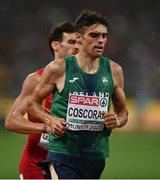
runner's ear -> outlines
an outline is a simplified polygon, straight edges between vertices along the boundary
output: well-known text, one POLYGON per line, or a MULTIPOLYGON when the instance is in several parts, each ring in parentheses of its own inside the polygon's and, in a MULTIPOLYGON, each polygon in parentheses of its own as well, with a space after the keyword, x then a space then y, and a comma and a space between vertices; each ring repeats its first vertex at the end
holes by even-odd
POLYGON ((53 41, 52 40, 51 45, 54 51, 56 51, 58 49, 59 43, 58 41, 53 41))

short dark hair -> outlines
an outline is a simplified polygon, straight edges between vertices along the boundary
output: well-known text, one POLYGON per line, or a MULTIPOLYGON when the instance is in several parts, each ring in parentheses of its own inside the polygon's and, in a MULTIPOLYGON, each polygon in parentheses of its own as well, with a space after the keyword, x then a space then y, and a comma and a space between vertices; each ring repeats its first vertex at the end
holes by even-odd
POLYGON ((83 10, 80 14, 75 21, 75 24, 77 32, 83 33, 82 32, 83 28, 86 27, 90 26, 94 24, 101 24, 107 27, 108 28, 109 26, 108 19, 103 15, 95 11, 89 10, 83 10))
POLYGON ((63 33, 72 33, 76 32, 76 30, 74 24, 70 22, 64 22, 60 23, 52 28, 51 30, 48 38, 49 46, 53 56, 54 56, 54 51, 51 45, 52 41, 57 41, 61 42, 63 38, 63 33))

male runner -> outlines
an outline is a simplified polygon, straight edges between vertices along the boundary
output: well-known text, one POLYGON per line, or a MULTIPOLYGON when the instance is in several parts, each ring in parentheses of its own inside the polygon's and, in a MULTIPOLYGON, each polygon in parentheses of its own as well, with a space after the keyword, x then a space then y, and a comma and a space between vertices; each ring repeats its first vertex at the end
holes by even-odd
MULTIPOLYGON (((5 127, 10 130, 20 133, 30 134, 24 148, 22 156, 19 167, 20 179, 45 179, 44 173, 36 164, 40 162, 46 158, 47 150, 44 148, 47 143, 48 139, 48 135, 42 132, 50 132, 50 129, 45 126, 45 124, 30 116, 26 119, 24 115, 27 109, 27 104, 28 98, 32 95, 33 91, 39 82, 41 78, 42 72, 43 74, 43 68, 27 76, 25 80, 20 94, 15 101, 5 121, 5 127)), ((72 54, 76 54, 78 51, 76 35, 74 26, 70 22, 67 22, 56 25, 52 30, 49 37, 49 45, 53 55, 57 59, 72 54)), ((52 95, 49 95, 43 102, 43 106, 44 110, 48 113, 50 112, 50 107, 52 100, 52 95)))
POLYGON ((53 165, 57 174, 60 179, 99 179, 105 166, 105 160, 109 155, 109 146, 108 141, 112 128, 119 128, 123 126, 127 123, 128 115, 125 94, 123 89, 124 83, 123 71, 120 65, 107 58, 102 56, 107 39, 108 31, 108 20, 102 15, 96 12, 84 11, 76 20, 76 26, 77 30, 80 34, 81 44, 80 52, 75 56, 71 56, 59 59, 46 66, 40 82, 33 93, 32 100, 29 104, 29 113, 45 122, 47 126, 51 128, 54 134, 50 134, 49 143, 49 151, 47 159, 51 166, 53 165), (53 91, 54 97, 51 108, 51 115, 46 113, 41 106, 42 101, 53 91), (114 112, 109 112, 111 101, 113 100, 114 112), (64 124, 65 121, 67 125, 64 124))

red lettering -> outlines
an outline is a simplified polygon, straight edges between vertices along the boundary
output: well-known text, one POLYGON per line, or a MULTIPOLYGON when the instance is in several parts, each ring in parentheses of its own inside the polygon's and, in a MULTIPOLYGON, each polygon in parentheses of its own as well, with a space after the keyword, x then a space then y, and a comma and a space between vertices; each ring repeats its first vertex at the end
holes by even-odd
POLYGON ((70 98, 69 103, 73 104, 77 104, 78 101, 77 100, 78 97, 75 95, 71 95, 70 98))
POLYGON ((91 106, 98 106, 99 104, 99 97, 89 96, 82 96, 74 95, 70 95, 69 103, 74 104, 82 105, 91 106))

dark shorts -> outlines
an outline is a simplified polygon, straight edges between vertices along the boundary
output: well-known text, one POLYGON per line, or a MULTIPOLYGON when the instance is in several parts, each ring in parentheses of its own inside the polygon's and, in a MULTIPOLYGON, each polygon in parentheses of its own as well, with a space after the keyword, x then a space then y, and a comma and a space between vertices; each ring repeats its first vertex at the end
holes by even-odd
POLYGON ((54 167, 59 179, 99 179, 104 169, 105 165, 105 159, 98 160, 94 160, 82 159, 76 158, 71 156, 58 153, 50 153, 49 151, 46 161, 40 164, 40 166, 47 172, 45 173, 49 173, 47 167, 48 169, 48 164, 51 163, 54 167))

